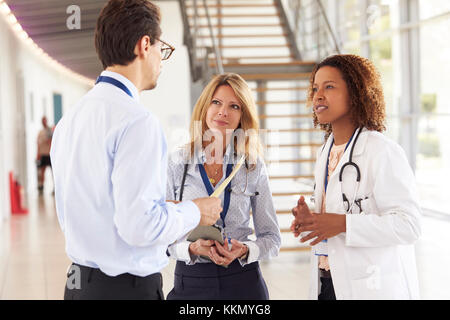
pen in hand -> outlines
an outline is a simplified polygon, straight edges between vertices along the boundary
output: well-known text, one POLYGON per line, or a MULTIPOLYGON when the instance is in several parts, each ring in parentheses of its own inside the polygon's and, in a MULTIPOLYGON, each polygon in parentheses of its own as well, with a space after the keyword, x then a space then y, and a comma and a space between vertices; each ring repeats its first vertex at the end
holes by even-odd
POLYGON ((224 245, 227 244, 228 251, 231 251, 232 244, 231 243, 231 239, 228 235, 227 237, 224 233, 223 237, 224 241, 224 245))

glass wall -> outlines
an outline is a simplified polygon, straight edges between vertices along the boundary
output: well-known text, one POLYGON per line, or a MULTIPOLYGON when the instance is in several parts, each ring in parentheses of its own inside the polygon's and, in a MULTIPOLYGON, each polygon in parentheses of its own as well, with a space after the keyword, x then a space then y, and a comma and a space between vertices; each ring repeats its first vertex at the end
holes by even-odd
POLYGON ((338 33, 338 37, 343 45, 343 49, 346 53, 361 54, 361 45, 360 47, 361 31, 360 24, 361 20, 361 16, 360 5, 358 4, 358 0, 345 0, 338 3, 336 12, 338 16, 334 19, 335 23, 334 28, 338 33))
POLYGON ((425 20, 430 18, 434 18, 441 15, 444 17, 446 16, 448 21, 448 14, 450 11, 450 1, 446 0, 419 0, 420 18, 421 20, 425 20))
POLYGON ((420 42, 421 46, 420 53, 420 63, 421 83, 420 98, 421 103, 417 138, 418 142, 418 148, 416 174, 420 188, 422 204, 429 209, 450 213, 450 198, 448 194, 448 183, 450 176, 450 128, 449 124, 450 118, 450 42, 443 35, 448 34, 450 27, 450 0, 434 0, 432 1, 420 1, 420 19, 425 21, 420 27, 420 42))
POLYGON ((367 2, 366 15, 367 37, 366 35, 368 50, 368 56, 374 63, 380 73, 386 105, 386 112, 388 117, 386 134, 397 141, 399 137, 399 106, 397 102, 396 97, 400 91, 400 81, 397 82, 394 75, 401 75, 394 70, 400 65, 399 54, 399 43, 398 36, 392 35, 390 30, 399 26, 399 21, 397 17, 398 13, 398 1, 371 0, 367 2))
POLYGON ((380 72, 385 96, 387 111, 387 135, 400 143, 404 147, 417 178, 422 206, 427 209, 450 214, 450 200, 446 185, 450 177, 450 127, 447 123, 450 119, 450 41, 444 35, 450 31, 450 1, 445 0, 326 0, 327 13, 339 40, 343 53, 356 53, 371 59, 380 72), (405 145, 404 134, 409 134, 413 136, 409 145, 405 145))

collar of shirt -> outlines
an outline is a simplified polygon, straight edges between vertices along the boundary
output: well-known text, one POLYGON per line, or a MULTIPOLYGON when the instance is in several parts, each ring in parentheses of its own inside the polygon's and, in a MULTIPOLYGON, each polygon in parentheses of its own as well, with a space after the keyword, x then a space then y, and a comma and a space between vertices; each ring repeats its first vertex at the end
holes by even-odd
MULTIPOLYGON (((228 164, 228 160, 230 159, 232 149, 229 143, 223 156, 223 162, 224 164, 228 164)), ((202 147, 201 152, 199 152, 197 156, 197 161, 198 159, 199 163, 206 163, 206 159, 207 160, 205 151, 202 147)))
POLYGON ((134 99, 139 102, 139 92, 135 85, 127 78, 120 74, 115 72, 104 70, 101 74, 101 76, 107 76, 115 79, 121 82, 129 89, 132 94, 133 98, 134 99))

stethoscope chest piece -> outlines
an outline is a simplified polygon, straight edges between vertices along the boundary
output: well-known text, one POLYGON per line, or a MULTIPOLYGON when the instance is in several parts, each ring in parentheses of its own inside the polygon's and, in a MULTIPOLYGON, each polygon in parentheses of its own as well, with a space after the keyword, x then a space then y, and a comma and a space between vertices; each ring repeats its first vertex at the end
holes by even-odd
MULTIPOLYGON (((356 144, 360 134, 362 132, 362 128, 360 128, 355 130, 355 131, 347 144, 346 149, 352 141, 356 131, 358 131, 356 135, 350 150, 349 158, 347 162, 343 164, 339 172, 339 180, 344 208, 347 213, 352 213, 352 210, 356 202, 357 202, 356 197, 359 187, 361 178, 361 174, 359 166, 353 161, 353 156, 354 148, 356 144), (356 172, 356 185, 354 189, 353 197, 350 201, 344 192, 343 187, 344 181, 343 183, 343 178, 345 170, 349 170, 353 167, 356 172)), ((328 161, 327 159, 326 171, 325 190, 327 189, 328 179, 328 161)), ((328 154, 328 158, 333 145, 332 141, 328 154)), ((361 206, 357 204, 359 208, 361 206)))

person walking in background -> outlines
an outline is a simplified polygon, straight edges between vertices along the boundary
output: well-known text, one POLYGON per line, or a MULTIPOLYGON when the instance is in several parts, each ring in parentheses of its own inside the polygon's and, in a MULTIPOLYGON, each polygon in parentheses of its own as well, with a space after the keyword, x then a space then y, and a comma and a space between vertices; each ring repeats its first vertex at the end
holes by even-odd
POLYGON ((301 242, 311 241, 311 269, 310 298, 322 300, 347 299, 419 299, 419 290, 414 245, 421 233, 421 217, 415 178, 404 152, 399 145, 382 134, 385 129, 385 103, 379 74, 370 60, 354 55, 335 55, 325 59, 314 68, 310 80, 308 103, 313 106, 314 125, 321 127, 329 138, 318 152, 315 170, 315 190, 314 195, 315 207, 312 213, 302 195, 293 211, 295 218, 290 227, 296 237, 301 236, 301 242))
POLYGON ((256 106, 250 89, 244 79, 237 74, 229 73, 214 77, 203 91, 196 104, 191 120, 191 143, 183 147, 170 158, 168 170, 167 200, 177 201, 211 195, 229 177, 240 158, 244 156, 245 160, 221 196, 224 209, 217 223, 218 228, 222 230, 225 237, 224 243, 200 238, 194 241, 189 241, 185 238, 170 246, 168 251, 171 257, 177 260, 175 272, 174 289, 167 295, 170 300, 198 299, 211 300, 265 300, 269 299, 269 293, 259 266, 259 260, 274 258, 278 254, 281 243, 280 231, 271 193, 267 171, 263 159, 260 154, 259 127, 256 106), (252 217, 256 239, 252 240, 248 237, 254 232, 250 223, 252 217))
MULTIPOLYGON (((166 202, 167 160, 167 150, 166 139, 158 119, 139 103, 139 93, 156 87, 161 68, 161 61, 168 59, 174 49, 161 40, 160 17, 159 8, 148 0, 110 0, 102 10, 97 21, 95 36, 96 49, 104 68, 94 87, 71 109, 61 119, 55 129, 51 153, 54 171, 56 208, 59 222, 65 236, 67 253, 73 263, 68 274, 64 299, 163 299, 161 270, 168 264, 167 247, 182 237, 198 225, 212 225, 218 218, 221 210, 220 199, 214 198, 195 199, 177 204, 166 202), (75 277, 81 277, 81 283, 77 288, 71 281, 75 277)), ((166 108, 169 106, 151 106, 155 108, 166 108)))
POLYGON ((39 131, 37 139, 37 156, 36 158, 38 182, 38 190, 40 195, 43 194, 44 185, 45 179, 45 171, 47 167, 51 168, 50 153, 53 132, 52 128, 48 127, 47 118, 42 116, 42 122, 43 128, 39 131))

